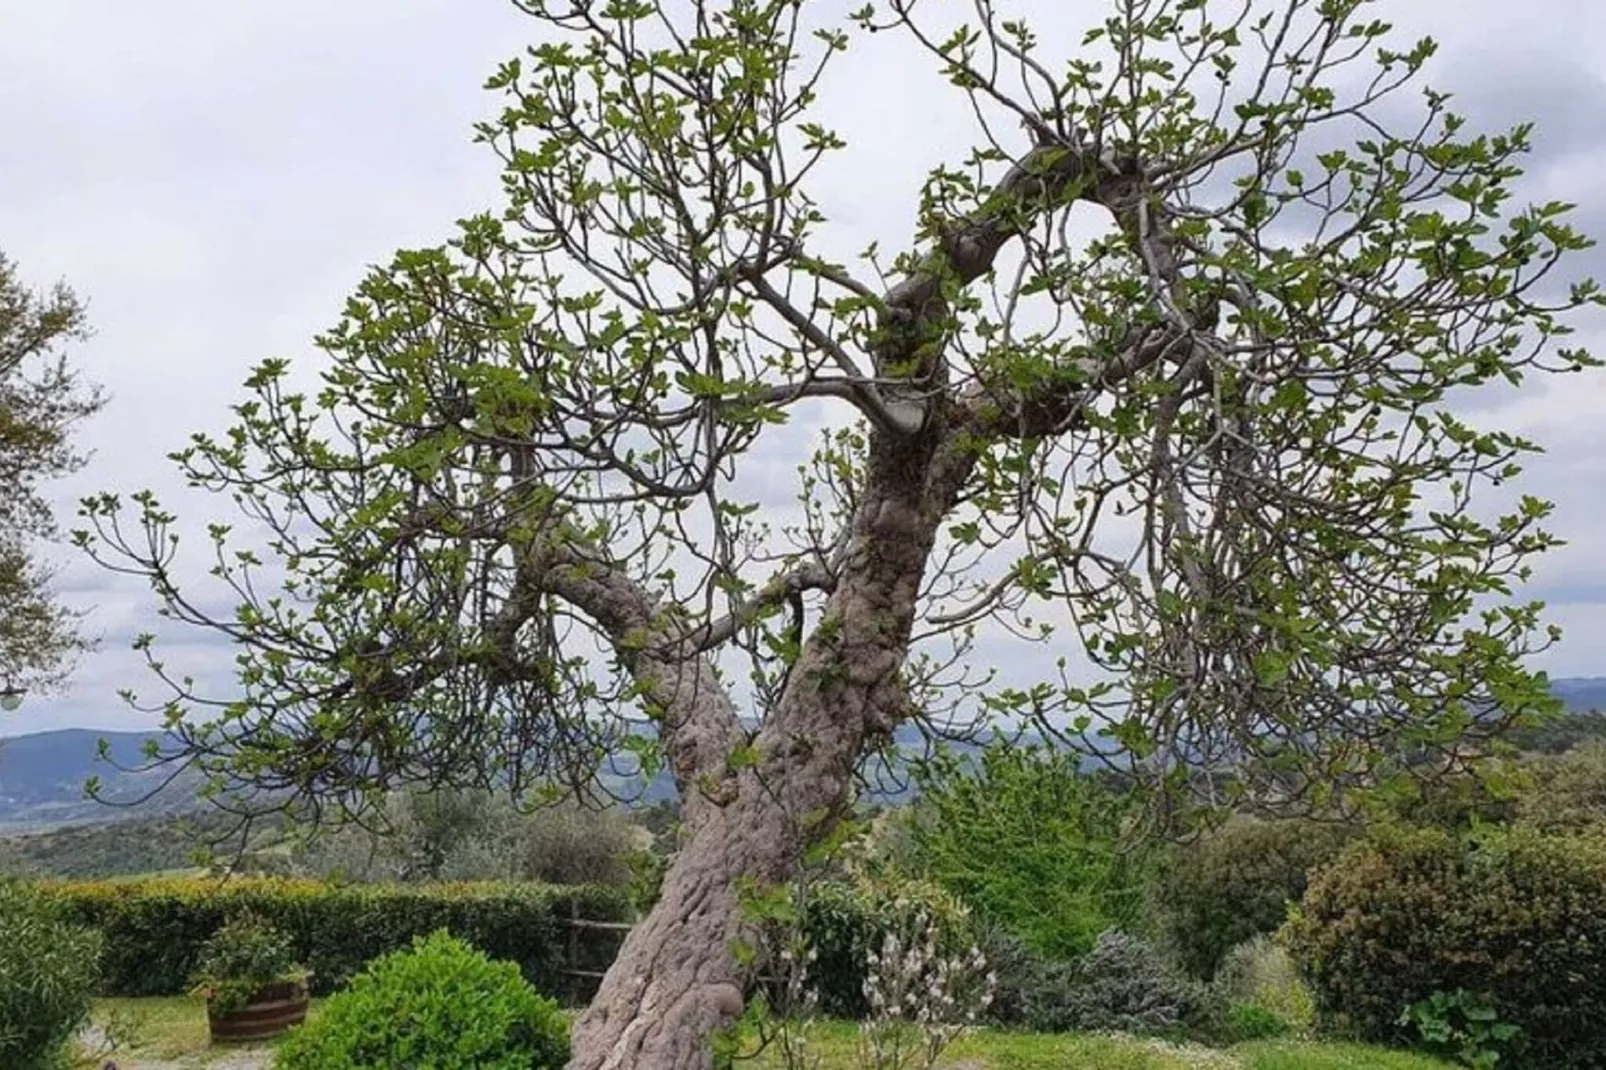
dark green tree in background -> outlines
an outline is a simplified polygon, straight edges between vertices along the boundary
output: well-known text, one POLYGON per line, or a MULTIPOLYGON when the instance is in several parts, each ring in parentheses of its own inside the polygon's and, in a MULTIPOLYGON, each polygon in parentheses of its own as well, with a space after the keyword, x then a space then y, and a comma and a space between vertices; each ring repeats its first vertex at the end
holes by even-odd
POLYGON ((73 449, 69 435, 75 424, 97 411, 105 401, 98 389, 86 385, 67 360, 61 348, 86 336, 84 308, 73 292, 61 284, 44 293, 29 289, 10 260, 0 253, 0 685, 35 690, 58 684, 84 647, 76 616, 52 595, 51 569, 38 559, 39 543, 59 533, 42 487, 50 480, 77 470, 86 459, 73 449))
POLYGON ((910 867, 974 908, 981 918, 1020 938, 1032 951, 1049 959, 1070 959, 1088 952, 1101 931, 1132 928, 1142 908, 1142 883, 1146 859, 1129 841, 1135 800, 1078 771, 1078 755, 1048 753, 1028 747, 993 744, 972 763, 949 758, 924 765, 918 777, 919 799, 900 816, 908 842, 904 850, 910 867))

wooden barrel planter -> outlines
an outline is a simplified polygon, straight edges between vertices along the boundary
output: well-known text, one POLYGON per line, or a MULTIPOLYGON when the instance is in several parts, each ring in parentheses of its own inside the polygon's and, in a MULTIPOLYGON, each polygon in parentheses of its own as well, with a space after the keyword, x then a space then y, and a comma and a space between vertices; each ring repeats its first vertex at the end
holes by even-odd
POLYGON ((234 1043, 262 1041, 279 1036, 305 1020, 309 1002, 307 985, 303 982, 281 982, 265 987, 254 994, 246 1006, 230 1013, 219 1013, 208 1003, 208 1022, 212 1042, 234 1043))

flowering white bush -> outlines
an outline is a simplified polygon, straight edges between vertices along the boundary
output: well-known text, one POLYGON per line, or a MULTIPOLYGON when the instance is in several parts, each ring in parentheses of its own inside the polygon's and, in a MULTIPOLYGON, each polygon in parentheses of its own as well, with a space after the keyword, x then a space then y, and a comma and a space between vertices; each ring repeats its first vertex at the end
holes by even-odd
POLYGON ((776 955, 779 977, 784 983, 777 993, 777 1005, 771 1008, 776 1025, 772 1040, 786 1070, 820 1070, 823 1056, 811 1047, 811 1036, 819 1005, 818 992, 809 973, 817 955, 800 931, 794 929, 787 934, 785 944, 776 955))
POLYGON ((997 981, 977 947, 957 951, 943 947, 942 930, 926 909, 901 898, 895 901, 879 948, 869 951, 864 989, 871 1016, 859 1026, 858 1051, 861 1070, 902 1070, 913 1067, 929 1070, 946 1047, 977 1020, 991 1002, 997 981))

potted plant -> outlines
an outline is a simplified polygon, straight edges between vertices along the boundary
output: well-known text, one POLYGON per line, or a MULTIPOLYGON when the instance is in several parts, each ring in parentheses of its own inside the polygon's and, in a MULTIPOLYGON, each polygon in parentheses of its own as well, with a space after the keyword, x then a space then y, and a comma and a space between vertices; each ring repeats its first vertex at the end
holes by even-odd
POLYGON ((308 1004, 308 971, 297 961, 288 937, 257 914, 244 913, 228 919, 202 946, 192 978, 191 996, 206 1000, 210 1035, 213 1041, 261 1041, 277 1036, 305 1020, 308 1004))

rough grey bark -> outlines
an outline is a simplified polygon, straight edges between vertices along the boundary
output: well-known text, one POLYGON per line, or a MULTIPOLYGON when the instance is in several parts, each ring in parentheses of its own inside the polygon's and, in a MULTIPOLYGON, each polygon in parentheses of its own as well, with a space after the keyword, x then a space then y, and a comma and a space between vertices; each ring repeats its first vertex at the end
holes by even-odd
POLYGON ((899 479, 930 467, 932 436, 872 461, 872 474, 837 581, 823 611, 826 622, 805 644, 786 690, 755 740, 758 763, 735 772, 723 769, 724 755, 710 750, 704 763, 680 754, 684 737, 727 738, 737 723, 728 699, 707 679, 679 688, 685 714, 666 719, 675 726, 669 748, 685 801, 690 836, 666 875, 659 902, 629 936, 587 1013, 575 1024, 572 1070, 660 1067, 690 1070, 711 1066, 710 1035, 739 1016, 748 978, 731 951, 748 934, 737 891, 744 880, 773 885, 789 878, 805 847, 828 832, 847 804, 854 771, 869 735, 888 731, 907 703, 900 680, 921 579, 945 505, 933 501, 925 479, 899 479))

